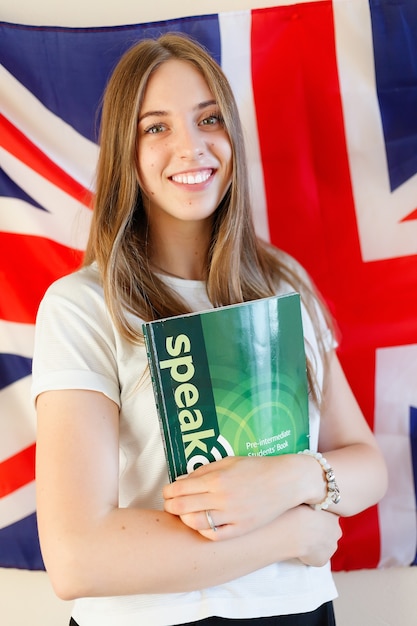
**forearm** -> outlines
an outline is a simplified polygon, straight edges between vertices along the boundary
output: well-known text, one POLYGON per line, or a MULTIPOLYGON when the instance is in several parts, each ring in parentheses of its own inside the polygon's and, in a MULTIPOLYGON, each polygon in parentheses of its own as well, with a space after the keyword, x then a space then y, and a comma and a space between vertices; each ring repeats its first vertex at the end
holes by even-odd
MULTIPOLYGON (((377 503, 384 496, 387 486, 387 473, 384 458, 376 446, 365 443, 356 443, 330 451, 322 450, 322 455, 333 470, 341 498, 337 504, 331 504, 325 509, 341 516, 352 516, 377 503)), ((286 489, 279 477, 276 477, 276 485, 272 493, 279 494, 279 501, 284 510, 302 503, 316 505, 323 503, 328 496, 328 484, 322 464, 316 459, 313 455, 307 454, 289 455, 285 477, 288 481, 286 489)))
MULTIPOLYGON (((375 504, 383 497, 387 488, 387 471, 384 459, 373 434, 367 423, 351 390, 338 360, 333 353, 330 365, 328 380, 321 409, 321 422, 318 448, 333 469, 340 492, 341 498, 339 503, 329 508, 339 515, 346 516, 354 515, 375 504)), ((327 489, 320 465, 315 459, 300 455, 309 466, 304 469, 309 481, 314 481, 315 491, 314 497, 305 501, 309 503, 318 503, 324 499, 327 489)))
POLYGON ((352 516, 375 504, 384 496, 387 486, 387 472, 385 462, 379 449, 374 446, 366 444, 354 444, 331 452, 322 451, 324 455, 333 469, 341 496, 340 502, 336 505, 331 505, 328 509, 342 516, 352 516))
POLYGON ((210 541, 186 526, 176 517, 164 512, 133 509, 115 509, 97 523, 82 527, 71 524, 59 534, 51 535, 45 527, 41 533, 46 566, 57 594, 64 599, 72 599, 76 597, 158 593, 183 592, 220 584, 251 572, 274 562, 292 558, 302 552, 300 538, 294 535, 294 519, 298 512, 291 512, 273 523, 242 537, 219 542, 210 541))

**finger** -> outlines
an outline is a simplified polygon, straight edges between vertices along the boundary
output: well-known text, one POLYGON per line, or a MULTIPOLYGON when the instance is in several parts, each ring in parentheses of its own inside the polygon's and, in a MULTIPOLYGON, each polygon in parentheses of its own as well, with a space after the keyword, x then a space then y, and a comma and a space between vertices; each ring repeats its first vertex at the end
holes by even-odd
POLYGON ((197 513, 193 513, 179 516, 183 523, 191 528, 198 531, 208 531, 217 532, 217 528, 224 526, 224 520, 220 512, 211 510, 201 511, 197 513))
POLYGON ((199 512, 197 513, 186 514, 180 516, 181 521, 187 526, 192 529, 197 531, 212 530, 208 525, 204 512, 199 512))
POLYGON ((202 536, 207 536, 207 532, 209 537, 213 537, 214 539, 214 535, 219 531, 220 523, 214 521, 214 516, 216 516, 217 521, 219 517, 216 511, 212 511, 208 509, 203 512, 206 519, 205 523, 208 524, 208 529, 202 528, 201 532, 205 534, 202 536), (213 535, 209 533, 215 533, 213 535))
POLYGON ((221 503, 218 498, 215 499, 214 495, 209 493, 200 493, 184 496, 180 496, 165 500, 164 505, 164 509, 168 512, 179 516, 194 513, 198 513, 207 509, 218 508, 221 503))
POLYGON ((239 457, 231 456, 233 457, 228 456, 212 462, 201 465, 193 471, 190 475, 196 477, 205 475, 212 472, 219 471, 226 468, 230 465, 234 465, 239 457))
POLYGON ((208 509, 206 510, 205 511, 205 515, 210 529, 215 532, 217 531, 217 527, 214 521, 210 510, 208 509))
POLYGON ((211 530, 212 529, 206 530, 202 530, 198 531, 202 536, 213 541, 217 541, 221 540, 225 538, 223 531, 223 526, 222 528, 215 531, 211 530))
POLYGON ((167 500, 173 498, 202 493, 206 493, 208 489, 207 479, 203 476, 194 476, 194 472, 193 474, 181 477, 170 484, 164 486, 163 491, 163 497, 167 500))
POLYGON ((225 524, 223 525, 217 526, 215 531, 211 529, 201 530, 198 531, 201 535, 212 541, 220 541, 232 538, 239 534, 236 528, 233 524, 225 524))

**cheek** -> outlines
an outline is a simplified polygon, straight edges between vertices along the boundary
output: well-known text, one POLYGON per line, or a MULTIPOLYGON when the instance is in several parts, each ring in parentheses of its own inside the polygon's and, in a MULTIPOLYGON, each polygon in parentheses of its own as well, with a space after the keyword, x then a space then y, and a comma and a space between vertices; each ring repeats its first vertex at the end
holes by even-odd
POLYGON ((231 144, 229 140, 225 138, 225 140, 221 147, 222 155, 224 160, 231 169, 232 163, 232 148, 231 144))
POLYGON ((156 165, 156 161, 154 155, 149 151, 145 154, 139 154, 138 163, 138 169, 139 177, 141 181, 146 181, 148 177, 152 175, 155 169, 156 165))
POLYGON ((158 167, 162 167, 162 159, 161 150, 156 149, 153 147, 147 147, 146 151, 139 151, 138 156, 139 169, 144 177, 149 174, 153 174, 158 167))

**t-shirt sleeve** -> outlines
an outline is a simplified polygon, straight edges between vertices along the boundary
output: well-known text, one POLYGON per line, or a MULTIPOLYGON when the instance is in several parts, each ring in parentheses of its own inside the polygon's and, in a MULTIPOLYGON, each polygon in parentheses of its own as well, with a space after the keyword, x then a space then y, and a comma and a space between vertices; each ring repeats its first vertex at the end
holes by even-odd
POLYGON ((32 399, 35 403, 37 396, 44 391, 70 389, 94 390, 103 393, 120 406, 116 345, 114 329, 107 311, 101 289, 96 285, 81 281, 76 274, 54 283, 47 291, 40 305, 36 323, 31 394, 32 399))

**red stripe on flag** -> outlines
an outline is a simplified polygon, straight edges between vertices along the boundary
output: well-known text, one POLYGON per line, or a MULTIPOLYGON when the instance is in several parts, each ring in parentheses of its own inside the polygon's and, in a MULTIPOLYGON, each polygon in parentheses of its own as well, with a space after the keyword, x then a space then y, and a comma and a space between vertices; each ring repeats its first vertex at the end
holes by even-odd
POLYGON ((83 256, 83 252, 68 248, 48 239, 11 233, 0 232, 0 318, 9 321, 34 324, 38 306, 48 286, 55 280, 79 267, 83 256))
POLYGON ((63 170, 59 167, 48 157, 19 130, 2 115, 0 115, 0 135, 2 147, 40 175, 78 201, 89 207, 91 206, 92 198, 92 194, 63 170))
POLYGON ((0 463, 0 498, 4 497, 31 482, 35 480, 35 444, 32 445, 13 456, 0 463))
MULTIPOLYGON (((270 226, 273 242, 295 255, 310 271, 323 288, 329 286, 328 279, 331 275, 329 248, 339 227, 340 216, 353 206, 335 55, 334 28, 331 1, 253 11, 252 37, 254 90, 270 226)), ((350 226, 348 236, 356 238, 352 243, 358 247, 356 228, 350 226)))
MULTIPOLYGON (((343 534, 343 536, 339 544, 339 548, 331 560, 333 571, 348 571, 365 568, 361 563, 368 563, 368 560, 360 555, 366 555, 375 542, 380 545, 381 538, 378 524, 375 518, 377 510, 376 507, 372 507, 351 518, 341 518, 340 523, 343 534), (344 537, 349 537, 348 543, 344 537)), ((377 563, 371 567, 377 567, 377 563)))
POLYGON ((401 222, 410 221, 416 220, 417 218, 417 209, 415 209, 415 210, 401 220, 401 222))
MULTIPOLYGON (((352 276, 352 265, 362 266, 350 178, 336 60, 332 3, 325 1, 253 11, 252 36, 252 73, 271 238, 272 242, 296 257, 308 270, 326 298, 344 333, 343 322, 346 317, 346 301, 352 306, 351 296, 357 289, 357 274, 352 276)), ((373 507, 366 512, 367 528, 363 529, 361 516, 344 520, 344 527, 348 530, 340 542, 338 553, 333 560, 333 569, 342 569, 341 564, 350 559, 353 568, 372 568, 378 566, 380 551, 377 508, 373 507), (362 532, 366 535, 366 551, 357 539, 362 532)), ((369 385, 363 390, 365 403, 370 412, 366 416, 372 423, 374 411, 374 368, 367 372, 369 385)), ((361 314, 356 305, 353 315, 361 314)))

